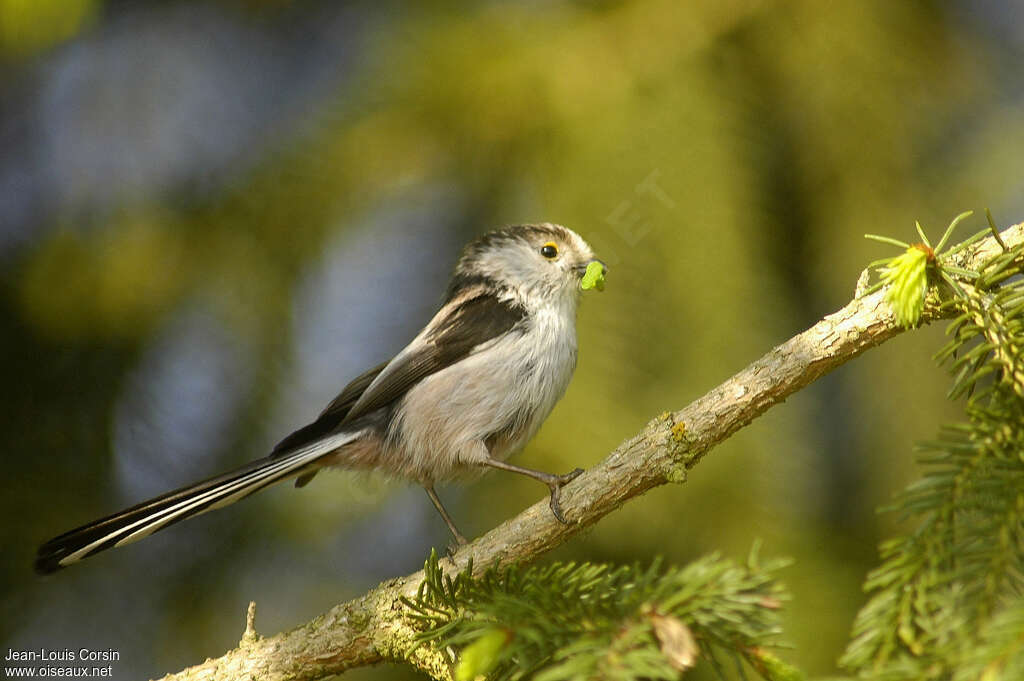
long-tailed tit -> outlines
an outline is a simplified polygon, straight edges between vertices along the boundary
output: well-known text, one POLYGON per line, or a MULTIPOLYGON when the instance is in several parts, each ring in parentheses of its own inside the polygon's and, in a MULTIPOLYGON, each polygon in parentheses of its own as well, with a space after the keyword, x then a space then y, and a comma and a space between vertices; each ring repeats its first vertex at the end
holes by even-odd
POLYGON ((167 493, 54 538, 40 546, 35 563, 36 572, 50 573, 112 547, 131 543, 182 520, 230 504, 283 479, 295 478, 297 488, 307 484, 322 467, 379 471, 421 484, 459 544, 466 542, 434 491, 435 483, 469 477, 490 467, 522 474, 548 485, 552 514, 565 523, 559 502, 559 489, 582 472, 581 468, 560 476, 516 466, 505 461, 531 439, 565 391, 575 367, 577 355, 575 320, 583 273, 596 261, 589 245, 573 231, 554 224, 514 226, 489 233, 468 244, 458 262, 441 308, 424 328, 396 357, 356 377, 326 408, 315 421, 284 438, 267 457, 230 472, 167 493))

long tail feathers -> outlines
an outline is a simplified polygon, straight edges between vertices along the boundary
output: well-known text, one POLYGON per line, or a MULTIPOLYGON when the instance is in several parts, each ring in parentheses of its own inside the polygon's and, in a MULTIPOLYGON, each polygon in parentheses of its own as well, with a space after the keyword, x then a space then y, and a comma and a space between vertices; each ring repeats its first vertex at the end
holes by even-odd
POLYGON ((48 541, 39 548, 34 565, 35 571, 40 574, 52 573, 104 550, 139 540, 182 520, 231 504, 267 486, 293 476, 317 459, 358 437, 359 433, 343 433, 328 437, 284 455, 276 454, 232 471, 162 495, 114 514, 69 531, 48 541))

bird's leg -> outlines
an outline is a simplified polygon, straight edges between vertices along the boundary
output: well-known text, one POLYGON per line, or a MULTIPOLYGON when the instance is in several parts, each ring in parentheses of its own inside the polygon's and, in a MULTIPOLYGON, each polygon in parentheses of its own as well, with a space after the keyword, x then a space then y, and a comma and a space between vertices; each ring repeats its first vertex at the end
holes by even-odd
POLYGON ((449 545, 449 553, 454 554, 457 549, 469 542, 459 531, 437 495, 432 484, 424 484, 425 491, 436 509, 442 517, 454 537, 454 545, 449 545))
POLYGON ((550 498, 549 505, 554 516, 563 524, 569 524, 562 512, 560 505, 560 491, 563 486, 577 477, 584 472, 582 468, 577 468, 569 473, 562 475, 557 475, 518 466, 494 459, 488 458, 484 464, 495 468, 521 474, 532 478, 547 485, 550 491, 550 498))

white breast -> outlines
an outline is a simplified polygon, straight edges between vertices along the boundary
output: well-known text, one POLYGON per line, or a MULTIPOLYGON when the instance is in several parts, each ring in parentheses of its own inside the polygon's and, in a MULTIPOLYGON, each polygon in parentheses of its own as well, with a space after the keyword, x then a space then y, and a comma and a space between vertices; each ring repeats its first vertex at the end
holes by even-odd
POLYGON ((424 481, 439 481, 483 472, 480 463, 487 455, 503 460, 520 450, 537 431, 567 387, 576 365, 575 300, 565 301, 571 308, 547 307, 533 311, 524 332, 508 334, 480 348, 463 360, 424 379, 408 392, 398 410, 387 439, 392 445, 385 457, 396 474, 424 481))

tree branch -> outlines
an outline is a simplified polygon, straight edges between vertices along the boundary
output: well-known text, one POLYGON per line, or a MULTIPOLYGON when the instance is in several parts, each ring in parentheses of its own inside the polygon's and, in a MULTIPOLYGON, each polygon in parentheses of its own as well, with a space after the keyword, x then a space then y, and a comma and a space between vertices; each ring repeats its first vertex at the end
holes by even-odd
MULTIPOLYGON (((606 459, 563 488, 561 501, 569 526, 554 520, 545 499, 461 549, 452 560, 442 560, 448 570, 463 570, 472 557, 474 572, 516 561, 531 561, 564 542, 632 498, 667 482, 685 482, 686 474, 712 448, 779 402, 833 369, 901 332, 881 292, 852 300, 848 305, 777 347, 682 410, 655 418, 638 434, 621 444, 606 459)), ((313 680, 386 660, 403 660, 439 679, 449 678, 449 661, 440 653, 423 646, 409 655, 415 632, 411 627, 400 598, 414 596, 423 578, 422 571, 385 582, 359 598, 336 606, 307 624, 265 639, 254 632, 251 611, 240 646, 221 657, 167 676, 163 680, 313 680)), ((960 268, 975 269, 1002 249, 991 235, 958 253, 951 261, 960 268)), ((1002 240, 1010 248, 1024 242, 1024 222, 1002 232, 1002 240)), ((933 293, 922 320, 925 324, 943 317, 933 293)))

